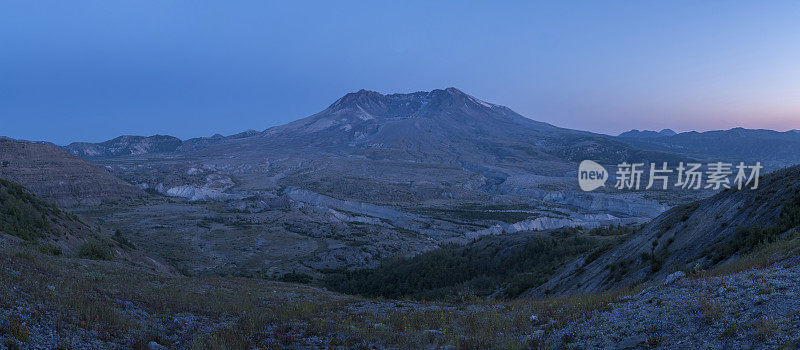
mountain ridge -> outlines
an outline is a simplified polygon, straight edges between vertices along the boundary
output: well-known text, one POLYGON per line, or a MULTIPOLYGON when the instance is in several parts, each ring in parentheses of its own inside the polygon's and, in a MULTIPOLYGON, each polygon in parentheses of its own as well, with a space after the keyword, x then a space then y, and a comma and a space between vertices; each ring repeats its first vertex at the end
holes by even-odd
POLYGON ((671 129, 663 129, 657 132, 656 131, 632 129, 632 130, 619 134, 618 137, 644 138, 653 138, 658 137, 673 136, 677 134, 676 132, 671 129))
MULTIPOLYGON (((225 153, 225 147, 244 148, 249 152, 253 147, 270 148, 282 152, 292 149, 311 147, 340 154, 352 154, 370 158, 461 163, 472 154, 493 153, 492 157, 525 159, 531 156, 547 161, 579 161, 581 157, 611 161, 606 153, 623 154, 624 159, 630 159, 640 152, 609 136, 561 128, 525 117, 506 107, 482 101, 454 87, 407 93, 384 94, 364 89, 344 95, 318 113, 281 125, 268 128, 261 132, 250 131, 225 137, 197 138, 187 140, 178 145, 154 145, 157 135, 130 142, 132 149, 119 150, 117 139, 95 144, 75 143, 64 147, 73 154, 90 159, 98 159, 140 155, 188 152, 225 153), (92 147, 106 148, 98 150, 92 147)), ((171 138, 167 142, 178 142, 171 138)))

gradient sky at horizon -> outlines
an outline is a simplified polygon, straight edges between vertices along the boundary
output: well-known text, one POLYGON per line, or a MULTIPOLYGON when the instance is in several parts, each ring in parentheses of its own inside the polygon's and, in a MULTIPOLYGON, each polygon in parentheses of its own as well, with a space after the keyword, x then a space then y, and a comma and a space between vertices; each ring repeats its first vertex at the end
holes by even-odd
POLYGON ((800 2, 645 1, 568 1, 487 3, 402 1, 285 2, 247 1, 40 1, 13 0, 0 2, 0 135, 65 144, 74 141, 102 141, 122 134, 149 135, 160 133, 186 138, 264 129, 316 113, 344 94, 364 88, 385 93, 423 91, 454 86, 482 100, 508 106, 524 116, 569 128, 614 134, 627 130, 672 128, 677 131, 723 129, 740 126, 786 130, 800 127, 800 2))

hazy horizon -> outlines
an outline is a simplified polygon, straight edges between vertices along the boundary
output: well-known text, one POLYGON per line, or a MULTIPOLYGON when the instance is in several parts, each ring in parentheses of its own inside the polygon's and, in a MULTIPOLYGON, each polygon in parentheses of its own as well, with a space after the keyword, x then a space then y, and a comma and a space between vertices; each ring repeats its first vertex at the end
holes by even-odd
MULTIPOLYGON (((75 142, 104 142, 120 136, 146 136, 165 135, 177 137, 183 140, 195 138, 208 137, 218 134, 225 136, 229 136, 243 132, 254 130, 260 132, 272 127, 282 125, 292 121, 305 118, 315 113, 288 120, 284 123, 275 124, 264 127, 253 127, 225 133, 212 131, 211 133, 205 134, 185 136, 181 137, 179 130, 172 131, 166 130, 149 134, 123 133, 112 135, 108 137, 102 137, 91 139, 77 139, 65 142, 58 142, 48 139, 15 137, 10 135, 0 135, 0 137, 9 137, 15 139, 30 141, 37 141, 51 142, 63 146, 75 142)), ((760 127, 747 127, 739 125, 722 128, 714 128, 712 127, 700 129, 679 129, 671 127, 654 128, 640 127, 633 127, 619 130, 618 132, 606 132, 594 130, 578 128, 568 128, 576 130, 585 131, 612 136, 616 136, 621 133, 633 130, 646 131, 659 131, 665 129, 671 129, 677 133, 690 132, 692 131, 701 132, 721 130, 728 130, 737 128, 770 130, 780 132, 786 132, 798 129, 776 129, 760 127)), ((396 92, 387 92, 377 91, 382 94, 407 93, 431 90, 416 90, 418 91, 396 92)), ((558 127, 566 128, 568 127, 554 123, 548 122, 558 127)), ((538 119, 522 115, 533 120, 542 121, 538 119)), ((329 106, 329 104, 319 109, 321 111, 329 106)), ((484 101, 487 102, 502 105, 491 101, 484 101)), ((357 92, 359 89, 347 93, 357 92)), ((481 97, 472 95, 477 98, 481 97)), ((364 90, 375 91, 369 89, 364 90)))
POLYGON ((631 129, 701 131, 740 127, 783 131, 800 128, 800 28, 795 25, 800 3, 782 2, 735 4, 680 2, 642 3, 525 3, 463 7, 453 3, 426 3, 422 2, 269 4, 258 2, 231 4, 144 1, 128 3, 94 2, 18 2, 0 4, 0 30, 7 34, 0 58, 0 120, 4 121, 0 136, 65 144, 76 141, 99 142, 121 135, 169 134, 183 139, 264 129, 313 115, 346 93, 364 89, 386 93, 402 93, 454 86, 480 99, 506 106, 524 116, 565 128, 615 135, 631 129))

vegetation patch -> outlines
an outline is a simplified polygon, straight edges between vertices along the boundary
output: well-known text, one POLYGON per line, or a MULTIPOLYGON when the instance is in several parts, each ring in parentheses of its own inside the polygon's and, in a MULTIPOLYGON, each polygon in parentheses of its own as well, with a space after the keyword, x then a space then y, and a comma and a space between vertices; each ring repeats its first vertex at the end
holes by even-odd
POLYGON ((31 194, 22 186, 13 182, 2 179, 0 179, 0 232, 12 235, 27 240, 34 240, 45 237, 45 232, 50 227, 50 223, 46 216, 58 212, 55 208, 44 202, 36 198, 31 194))
POLYGON ((80 247, 77 254, 80 258, 96 260, 111 260, 113 257, 113 255, 110 248, 107 244, 96 237, 92 237, 83 243, 80 247))
MULTIPOLYGON (((586 235, 585 231, 565 229, 552 234, 531 237, 519 242, 509 242, 502 237, 486 237, 467 245, 450 245, 409 258, 390 259, 385 261, 376 269, 348 271, 328 271, 324 281, 325 286, 340 292, 367 296, 393 298, 408 298, 425 300, 448 299, 458 300, 478 296, 483 297, 491 295, 506 298, 516 297, 531 288, 539 286, 564 263, 585 254, 596 257, 619 239, 612 235, 613 229, 598 230, 603 236, 586 235)), ((619 228, 617 232, 622 236, 630 232, 628 228, 619 228)))

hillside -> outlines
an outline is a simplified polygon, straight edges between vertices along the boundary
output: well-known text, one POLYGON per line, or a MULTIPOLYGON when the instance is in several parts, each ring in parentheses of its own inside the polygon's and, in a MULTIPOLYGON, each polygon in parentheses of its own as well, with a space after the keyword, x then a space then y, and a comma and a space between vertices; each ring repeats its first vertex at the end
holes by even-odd
POLYGON ((135 187, 121 180, 105 169, 53 147, 43 144, 3 139, 0 143, 0 177, 9 180, 20 183, 41 199, 54 202, 60 206, 71 206, 84 205, 95 206, 104 202, 117 201, 139 197, 145 194, 135 187))
POLYGON ((68 239, 72 237, 87 237, 97 229, 73 214, 61 210, 53 205, 38 199, 20 185, 0 178, 0 229, 0 233, 9 235, 29 241, 33 241, 41 239, 68 239))
POLYGON ((168 275, 176 273, 175 269, 154 258, 147 253, 140 250, 123 236, 120 231, 113 231, 102 227, 81 216, 63 210, 52 204, 37 198, 21 185, 0 178, 0 241, 9 248, 21 245, 45 255, 75 257, 80 258, 124 262, 151 271, 168 275))
POLYGON ((593 260, 582 258, 576 260, 547 283, 533 290, 528 294, 535 295, 592 292, 633 285, 645 281, 661 278, 677 270, 689 271, 711 268, 732 260, 757 248, 761 245, 794 236, 800 221, 800 165, 775 172, 763 177, 757 190, 726 190, 704 200, 676 207, 653 219, 642 227, 628 240, 593 260))

